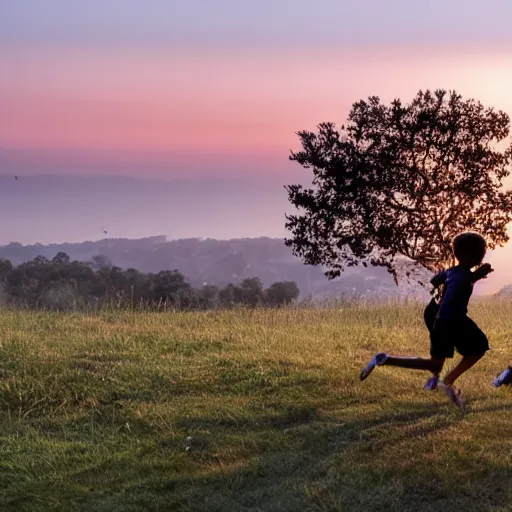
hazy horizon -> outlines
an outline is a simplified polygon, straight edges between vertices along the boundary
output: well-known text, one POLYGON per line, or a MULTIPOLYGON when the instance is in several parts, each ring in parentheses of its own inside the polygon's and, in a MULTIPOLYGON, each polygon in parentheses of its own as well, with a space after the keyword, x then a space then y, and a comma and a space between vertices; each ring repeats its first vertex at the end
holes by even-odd
POLYGON ((224 239, 266 236, 284 238, 285 211, 287 207, 286 191, 279 184, 261 180, 193 179, 163 179, 106 175, 102 176, 20 175, 17 181, 13 175, 0 175, 0 216, 8 221, 0 225, 0 245, 15 241, 25 244, 39 243, 76 242, 105 238, 105 229, 110 237, 137 238, 162 234, 170 238, 213 238, 224 239))

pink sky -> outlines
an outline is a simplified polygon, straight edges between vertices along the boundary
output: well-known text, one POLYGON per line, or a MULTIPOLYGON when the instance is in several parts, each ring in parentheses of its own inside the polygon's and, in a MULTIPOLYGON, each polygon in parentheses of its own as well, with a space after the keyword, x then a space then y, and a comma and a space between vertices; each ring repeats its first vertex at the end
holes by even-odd
POLYGON ((396 96, 408 101, 420 88, 455 88, 464 95, 478 98, 485 104, 512 111, 512 98, 509 93, 512 76, 512 53, 491 47, 476 51, 460 47, 345 47, 322 51, 255 49, 241 51, 219 48, 209 51, 167 47, 47 46, 8 47, 0 50, 2 77, 0 84, 0 148, 40 148, 60 150, 87 149, 92 155, 98 150, 139 151, 151 159, 184 158, 194 162, 198 171, 211 156, 250 155, 251 159, 275 162, 268 170, 274 173, 280 160, 285 168, 288 151, 297 147, 296 130, 313 128, 321 121, 343 122, 350 106, 356 100, 375 94, 388 101, 396 96))

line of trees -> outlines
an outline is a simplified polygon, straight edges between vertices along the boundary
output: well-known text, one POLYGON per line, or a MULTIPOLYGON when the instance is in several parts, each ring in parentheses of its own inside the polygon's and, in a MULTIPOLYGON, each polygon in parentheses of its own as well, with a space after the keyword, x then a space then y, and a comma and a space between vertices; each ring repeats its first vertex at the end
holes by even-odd
POLYGON ((253 307, 262 306, 279 307, 292 302, 298 298, 299 290, 295 282, 276 282, 265 290, 259 278, 246 279, 239 284, 230 284, 221 288, 207 283, 199 288, 193 288, 178 270, 169 270, 146 274, 133 269, 125 270, 110 264, 106 259, 99 256, 88 262, 72 261, 67 254, 60 252, 52 260, 39 256, 28 262, 15 266, 8 260, 0 260, 0 299, 2 303, 17 306, 49 309, 61 311, 100 307, 114 304, 121 307, 142 308, 208 309, 217 308, 229 308, 237 306, 253 307))

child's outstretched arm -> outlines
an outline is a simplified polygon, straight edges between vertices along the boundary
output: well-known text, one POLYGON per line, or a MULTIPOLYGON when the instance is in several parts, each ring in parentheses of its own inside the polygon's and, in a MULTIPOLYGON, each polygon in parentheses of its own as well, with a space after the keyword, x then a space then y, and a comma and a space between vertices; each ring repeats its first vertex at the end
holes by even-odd
POLYGON ((477 268, 473 273, 472 271, 473 282, 477 282, 478 280, 486 278, 488 274, 494 271, 494 270, 489 263, 486 263, 477 268))

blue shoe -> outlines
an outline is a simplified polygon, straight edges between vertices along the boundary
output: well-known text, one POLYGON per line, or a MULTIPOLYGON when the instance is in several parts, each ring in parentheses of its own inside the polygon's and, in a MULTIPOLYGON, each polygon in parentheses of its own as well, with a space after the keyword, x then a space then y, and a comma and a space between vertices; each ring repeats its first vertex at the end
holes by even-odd
POLYGON ((428 379, 424 387, 425 390, 436 390, 438 386, 439 381, 439 377, 438 375, 434 375, 428 379))
POLYGON ((362 381, 366 379, 370 374, 376 366, 384 364, 387 359, 388 359, 388 355, 384 353, 377 353, 368 364, 362 371, 360 375, 360 380, 362 381))
POLYGON ((512 368, 510 367, 509 367, 503 371, 493 382, 493 385, 497 388, 503 385, 507 385, 511 384, 512 378, 512 368))

